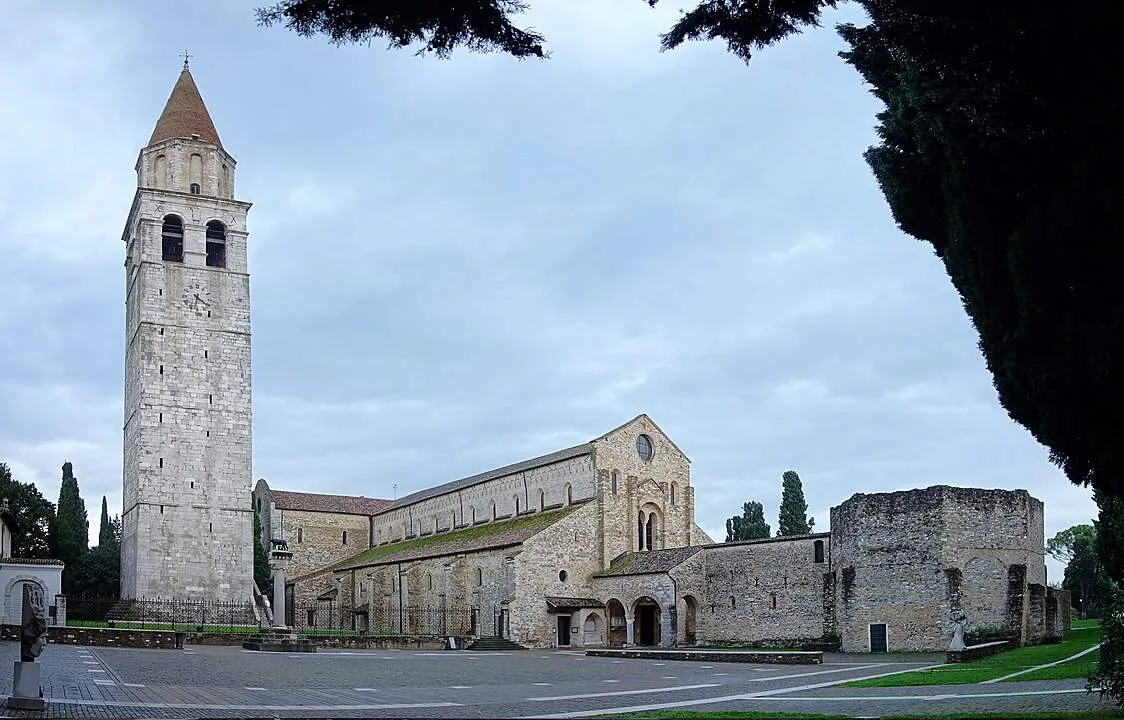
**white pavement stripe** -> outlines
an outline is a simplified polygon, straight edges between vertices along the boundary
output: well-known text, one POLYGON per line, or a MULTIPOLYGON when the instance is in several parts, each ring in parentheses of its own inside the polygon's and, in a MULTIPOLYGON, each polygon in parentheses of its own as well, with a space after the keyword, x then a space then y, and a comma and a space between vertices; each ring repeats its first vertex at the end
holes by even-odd
POLYGON ((110 685, 114 686, 117 684, 113 681, 107 680, 95 680, 94 683, 98 685, 110 685))
POLYGON ((551 686, 552 684, 553 683, 539 682, 535 682, 537 683, 532 683, 533 685, 538 686, 551 686))
POLYGON ((243 689, 257 691, 263 691, 267 689, 264 687, 247 686, 243 689))
POLYGON ((931 695, 925 695, 845 696, 765 697, 746 697, 745 700, 764 700, 794 702, 823 701, 936 701, 953 699, 976 698, 992 698, 1070 694, 1082 693, 1086 695, 1089 691, 1083 688, 1076 689, 1066 689, 977 693, 947 693, 931 695))
POLYGON ((1095 645, 1067 658, 1049 663, 1040 665, 1019 671, 994 679, 983 681, 978 684, 990 684, 995 683, 1025 674, 1033 672, 1040 669, 1051 667, 1065 663, 1083 656, 1092 652, 1100 648, 1100 644, 1095 645))
POLYGON ((453 686, 449 686, 450 689, 471 689, 472 687, 473 686, 455 685, 453 686))
MULTIPOLYGON (((718 687, 720 683, 709 683, 683 686, 654 688, 639 690, 633 690, 609 692, 579 694, 560 696, 544 696, 527 698, 525 700, 539 702, 603 697, 660 693, 714 687, 718 687)), ((589 711, 589 714, 598 714, 603 711, 589 711)), ((570 715, 562 715, 563 718, 570 715)), ((553 716, 540 716, 544 717, 555 717, 553 716)))
MULTIPOLYGON (((712 704, 763 697, 786 693, 829 687, 844 682, 870 679, 908 672, 908 669, 891 672, 859 677, 763 691, 755 693, 743 694, 660 703, 638 706, 629 706, 533 716, 525 716, 539 720, 562 718, 590 717, 594 715, 641 712, 691 706, 712 704)), ((768 680, 778 680, 883 666, 883 662, 856 667, 846 667, 835 670, 827 670, 801 674, 768 678, 768 680)), ((921 669, 940 667, 944 664, 929 666, 921 669)))
POLYGON ((135 683, 122 683, 123 686, 128 687, 147 687, 143 684, 135 683))

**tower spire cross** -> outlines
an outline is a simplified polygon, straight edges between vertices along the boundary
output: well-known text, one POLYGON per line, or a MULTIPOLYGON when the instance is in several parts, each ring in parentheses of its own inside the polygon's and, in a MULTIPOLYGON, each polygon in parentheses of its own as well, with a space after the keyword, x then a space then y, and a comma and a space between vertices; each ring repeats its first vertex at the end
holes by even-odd
POLYGON ((184 62, 183 69, 188 71, 189 67, 189 61, 190 57, 192 57, 186 49, 182 55, 184 62))

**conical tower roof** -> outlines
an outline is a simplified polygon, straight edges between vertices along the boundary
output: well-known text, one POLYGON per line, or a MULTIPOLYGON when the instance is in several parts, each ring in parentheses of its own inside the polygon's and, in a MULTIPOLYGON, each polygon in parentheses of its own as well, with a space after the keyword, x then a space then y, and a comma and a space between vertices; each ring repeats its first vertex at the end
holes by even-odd
POLYGON ((185 67, 180 74, 149 141, 149 145, 172 138, 190 138, 197 134, 201 140, 214 143, 221 148, 222 144, 199 91, 189 70, 185 67))

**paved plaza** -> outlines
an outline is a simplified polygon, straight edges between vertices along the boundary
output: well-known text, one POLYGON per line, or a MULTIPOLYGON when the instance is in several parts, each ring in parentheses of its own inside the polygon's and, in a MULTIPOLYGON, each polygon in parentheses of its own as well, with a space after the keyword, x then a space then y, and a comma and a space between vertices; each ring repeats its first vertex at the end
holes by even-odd
MULTIPOLYGON (((832 687, 845 680, 928 666, 942 661, 940 655, 886 656, 826 655, 824 665, 791 666, 596 658, 574 651, 520 651, 500 654, 463 651, 324 651, 314 654, 253 653, 234 647, 190 646, 183 651, 49 645, 41 657, 48 717, 581 717, 603 712, 641 711, 669 708, 838 713, 868 717, 903 712, 1077 710, 1104 707, 1096 696, 1085 693, 1080 680, 864 690, 832 687)), ((5 672, 0 680, 5 698, 11 692, 11 662, 18 659, 19 643, 0 643, 5 672)), ((6 717, 43 717, 44 713, 4 711, 6 717)))

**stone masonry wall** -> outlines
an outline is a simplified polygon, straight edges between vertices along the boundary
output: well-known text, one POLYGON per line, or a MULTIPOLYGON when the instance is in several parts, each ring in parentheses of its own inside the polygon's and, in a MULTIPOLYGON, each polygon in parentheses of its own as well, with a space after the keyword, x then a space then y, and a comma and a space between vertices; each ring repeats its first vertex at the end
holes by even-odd
POLYGON ((944 572, 941 539, 943 528, 943 493, 926 490, 910 491, 872 495, 858 494, 831 510, 831 566, 837 577, 837 616, 842 638, 842 649, 847 652, 870 652, 868 626, 873 623, 887 624, 888 646, 893 652, 947 649, 948 582, 944 572))
MULTIPOLYGON (((950 612, 954 607, 966 613, 969 634, 986 635, 1008 632, 1023 640, 1030 606, 1026 584, 1044 579, 1042 505, 1024 491, 986 490, 937 486, 930 488, 872 495, 857 494, 831 511, 832 567, 838 579, 836 612, 845 651, 868 652, 868 626, 873 623, 887 623, 889 650, 946 650, 950 631, 950 612)), ((1045 613, 1041 602, 1036 612, 1045 613)))
POLYGON ((223 600, 248 598, 252 581, 251 444, 249 281, 246 272, 246 218, 249 204, 214 195, 197 195, 154 187, 155 156, 198 152, 213 159, 205 187, 218 189, 217 173, 225 173, 232 188, 233 162, 222 169, 221 151, 204 143, 176 140, 142 151, 138 167, 140 185, 123 236, 126 247, 126 343, 122 566, 122 591, 125 597, 204 597, 223 600), (184 262, 163 262, 161 251, 161 222, 168 213, 178 215, 184 223, 184 262), (226 268, 206 267, 205 226, 209 220, 220 220, 226 227, 226 268), (193 302, 198 293, 207 304, 193 302))
MULTIPOLYGON (((548 596, 591 598, 595 597, 591 575, 601 569, 596 554, 591 552, 590 540, 598 531, 599 521, 597 504, 590 502, 525 541, 514 565, 515 585, 519 590, 510 605, 510 624, 513 635, 529 646, 548 646, 556 636, 557 616, 548 612, 544 598, 548 596), (565 572, 565 579, 561 579, 561 572, 565 572)), ((581 627, 575 614, 572 627, 581 627)))
POLYGON ((707 546, 670 571, 682 599, 679 616, 688 605, 688 596, 697 604, 695 632, 697 644, 728 643, 757 643, 765 645, 802 645, 822 643, 825 623, 824 576, 828 572, 829 540, 827 533, 796 538, 781 538, 707 546), (815 563, 815 545, 818 541, 823 547, 823 562, 815 563))
POLYGON ((607 568, 612 560, 623 553, 639 551, 639 513, 655 511, 661 520, 654 549, 689 546, 694 536, 694 491, 690 484, 689 460, 647 416, 642 416, 594 441, 597 473, 602 511, 601 543, 597 549, 602 568, 607 568), (643 460, 637 452, 637 439, 642 433, 651 439, 654 451, 651 460, 643 460), (617 477, 615 493, 613 489, 613 476, 617 477))
POLYGON ((567 490, 573 502, 593 497, 595 490, 591 457, 583 455, 552 464, 514 473, 378 514, 374 521, 374 544, 378 545, 413 537, 424 536, 485 522, 513 517, 518 507, 519 514, 567 504, 567 490))
POLYGON ((1023 636, 1030 605, 1023 600, 1021 617, 1009 617, 1007 610, 1010 568, 1015 565, 1024 566, 1019 591, 1024 594, 1026 584, 1045 585, 1043 504, 1023 490, 1014 491, 943 487, 943 558, 947 566, 960 568, 962 572, 961 609, 966 614, 968 632, 1005 630, 1018 638, 1023 636))
POLYGON ((352 556, 368 548, 370 516, 337 513, 317 512, 282 509, 276 512, 282 517, 289 549, 293 555, 287 570, 287 577, 294 578, 352 556))

